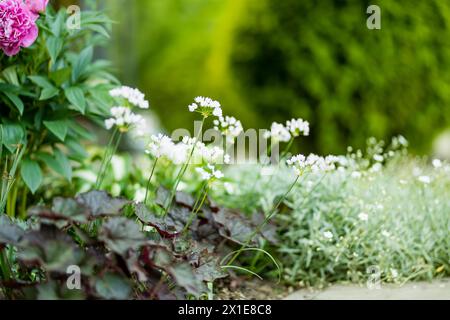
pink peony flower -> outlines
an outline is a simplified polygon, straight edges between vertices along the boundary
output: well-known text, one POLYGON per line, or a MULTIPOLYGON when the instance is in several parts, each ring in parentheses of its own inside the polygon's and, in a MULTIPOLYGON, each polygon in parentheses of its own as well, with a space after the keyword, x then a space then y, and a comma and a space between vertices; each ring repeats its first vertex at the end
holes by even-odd
POLYGON ((38 14, 41 12, 45 12, 49 0, 25 0, 25 2, 28 7, 33 13, 38 14))
POLYGON ((38 16, 34 14, 30 10, 23 2, 22 0, 0 0, 0 47, 7 56, 11 56, 15 55, 20 51, 21 47, 29 47, 34 43, 38 35, 38 29, 35 22, 38 16))

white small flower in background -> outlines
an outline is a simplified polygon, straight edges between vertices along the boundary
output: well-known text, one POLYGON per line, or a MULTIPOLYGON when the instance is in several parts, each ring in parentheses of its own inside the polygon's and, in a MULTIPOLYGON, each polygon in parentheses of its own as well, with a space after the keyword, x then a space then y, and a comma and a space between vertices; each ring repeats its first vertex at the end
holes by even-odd
POLYGON ((222 133, 226 138, 229 143, 234 143, 236 138, 243 132, 243 127, 240 121, 233 117, 226 116, 224 117, 220 116, 219 119, 214 120, 214 129, 222 133))
POLYGON ((236 192, 236 188, 235 187, 232 183, 226 182, 224 184, 225 191, 229 194, 234 194, 236 192))
POLYGON ((368 215, 368 214, 363 212, 359 214, 358 217, 361 221, 368 221, 369 216, 368 215))
POLYGON ((195 169, 200 175, 202 180, 209 181, 217 179, 221 179, 225 176, 224 175, 221 171, 216 169, 215 166, 208 164, 210 165, 208 165, 204 167, 199 167, 195 169))
POLYGON ((437 169, 441 168, 443 165, 441 160, 439 159, 434 159, 432 162, 433 167, 437 169))
POLYGON ((270 131, 265 132, 264 137, 266 139, 272 138, 275 142, 288 142, 291 138, 291 134, 287 128, 281 124, 274 122, 271 127, 270 131))
POLYGON ((389 238, 391 235, 388 231, 384 230, 380 233, 384 236, 384 237, 389 238))
POLYGON ((394 279, 398 277, 398 275, 399 275, 397 270, 392 268, 390 269, 392 278, 394 278, 394 279))
POLYGON ((121 132, 127 132, 131 127, 138 128, 145 125, 145 119, 141 115, 133 113, 129 108, 122 106, 111 107, 110 111, 112 116, 113 117, 105 120, 105 126, 107 130, 111 129, 115 126, 117 126, 121 132))
POLYGON ((431 182, 431 178, 428 176, 419 176, 418 179, 418 181, 424 184, 430 184, 431 182))
POLYGON ((377 173, 375 172, 379 172, 381 171, 383 167, 381 163, 378 162, 376 163, 371 167, 369 171, 372 172, 377 173))
POLYGON ((301 135, 305 136, 309 136, 310 131, 310 127, 309 122, 302 119, 293 119, 289 121, 288 120, 286 126, 292 136, 293 137, 297 137, 301 135))
POLYGON ((111 90, 110 91, 109 93, 111 97, 118 98, 122 98, 126 100, 132 105, 142 109, 148 109, 149 107, 149 102, 145 99, 145 95, 137 89, 126 86, 122 86, 111 90))
POLYGON ((354 171, 353 173, 352 171, 351 177, 357 179, 361 178, 362 177, 362 173, 358 171, 354 171))
POLYGON ((145 200, 146 190, 145 188, 140 188, 136 190, 134 196, 134 201, 137 202, 143 202, 145 200))
POLYGON ((189 105, 188 108, 190 112, 197 112, 201 114, 205 117, 211 116, 212 115, 217 117, 221 117, 222 116, 222 112, 221 105, 219 102, 207 97, 205 97, 199 96, 194 99, 195 102, 189 105))
POLYGON ((384 157, 383 156, 379 154, 375 154, 373 157, 375 161, 379 162, 383 162, 384 161, 384 157))
POLYGON ((333 239, 333 233, 329 231, 325 231, 323 234, 324 237, 329 240, 333 239))

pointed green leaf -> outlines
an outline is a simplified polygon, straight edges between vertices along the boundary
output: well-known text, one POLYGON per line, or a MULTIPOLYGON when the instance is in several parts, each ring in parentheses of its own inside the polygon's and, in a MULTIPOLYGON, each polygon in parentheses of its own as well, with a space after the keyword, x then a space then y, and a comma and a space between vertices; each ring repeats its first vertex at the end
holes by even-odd
POLYGON ((4 92, 5 95, 12 101, 14 105, 17 109, 19 111, 20 115, 22 115, 24 110, 24 105, 21 99, 16 95, 8 92, 4 92))
POLYGON ((37 190, 41 184, 43 179, 41 168, 37 162, 30 159, 23 159, 21 165, 21 176, 23 180, 32 193, 34 194, 37 190))
POLYGON ((65 120, 57 120, 55 121, 44 121, 44 123, 45 127, 51 131, 57 138, 64 142, 64 141, 66 137, 68 128, 67 125, 67 121, 65 120))
POLYGON ((85 113, 86 106, 86 102, 83 91, 81 88, 77 87, 71 87, 64 90, 65 91, 65 95, 69 101, 73 106, 76 110, 83 114, 85 113))

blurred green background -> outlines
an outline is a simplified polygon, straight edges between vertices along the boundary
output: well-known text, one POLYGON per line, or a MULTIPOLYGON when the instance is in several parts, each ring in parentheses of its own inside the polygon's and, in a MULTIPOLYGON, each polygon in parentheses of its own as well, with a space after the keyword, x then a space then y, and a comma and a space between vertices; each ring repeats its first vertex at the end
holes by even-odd
POLYGON ((369 136, 386 139, 401 133, 410 141, 413 152, 430 153, 433 139, 450 125, 450 1, 435 0, 419 1, 402 0, 376 1, 354 0, 109 0, 100 2, 117 23, 114 27, 109 55, 117 65, 118 76, 126 84, 137 86, 146 93, 165 128, 169 131, 178 127, 192 128, 191 115, 185 109, 196 95, 206 95, 221 101, 225 112, 242 120, 245 127, 268 128, 273 120, 282 122, 292 117, 303 117, 312 123, 311 137, 302 141, 301 150, 325 153, 345 153, 347 145, 362 147, 369 136), (382 30, 368 30, 366 8, 374 3, 381 7, 382 30))

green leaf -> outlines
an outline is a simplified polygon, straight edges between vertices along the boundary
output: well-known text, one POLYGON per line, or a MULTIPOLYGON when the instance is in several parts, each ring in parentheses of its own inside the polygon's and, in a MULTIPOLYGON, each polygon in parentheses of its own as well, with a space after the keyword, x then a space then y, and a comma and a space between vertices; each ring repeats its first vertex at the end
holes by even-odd
POLYGON ((95 288, 97 292, 102 298, 110 300, 114 299, 123 300, 128 299, 131 293, 131 288, 130 284, 128 280, 116 274, 110 273, 105 273, 104 276, 96 281, 95 288))
POLYGON ((22 143, 24 142, 25 132, 24 128, 19 124, 17 123, 8 123, 8 122, 3 124, 3 144, 11 153, 15 151, 17 147, 17 145, 22 143))
POLYGON ((85 113, 86 105, 86 101, 84 95, 84 93, 82 89, 78 87, 71 87, 64 90, 65 91, 65 95, 69 101, 75 108, 78 111, 83 114, 85 113))
POLYGON ((58 120, 54 121, 44 121, 44 125, 59 139, 64 142, 66 137, 68 128, 67 125, 67 121, 65 120, 58 120))
POLYGON ((54 97, 55 96, 59 94, 59 90, 56 88, 44 88, 41 93, 39 100, 44 101, 42 100, 47 100, 54 97))
POLYGON ((4 92, 5 95, 12 101, 14 105, 17 109, 19 111, 20 115, 22 115, 24 110, 24 105, 22 101, 19 97, 19 96, 8 92, 4 92))
POLYGON ((28 78, 34 83, 40 87, 40 88, 47 89, 53 89, 55 88, 53 84, 50 82, 48 78, 40 76, 29 76, 28 78))
POLYGON ((21 168, 21 176, 23 180, 32 193, 34 194, 37 190, 41 184, 43 179, 41 168, 37 162, 28 158, 23 160, 22 159, 21 168))
POLYGON ((63 40, 60 38, 53 36, 49 36, 46 41, 47 49, 49 53, 51 59, 53 63, 55 63, 63 47, 63 40))
POLYGON ((57 162, 61 168, 62 169, 61 174, 70 182, 72 179, 72 168, 69 160, 65 154, 60 150, 58 149, 54 149, 54 155, 57 162))
POLYGON ((4 69, 2 73, 6 81, 11 84, 18 86, 20 86, 16 69, 16 67, 15 65, 4 69))
POLYGON ((55 71, 49 74, 49 78, 59 87, 63 84, 69 80, 71 73, 71 68, 69 67, 65 67, 67 68, 62 68, 55 71))
POLYGON ((47 153, 42 152, 37 154, 38 159, 44 163, 47 166, 57 173, 64 177, 70 182, 72 178, 72 168, 69 160, 66 155, 58 149, 54 149, 54 155, 47 153))
POLYGON ((77 81, 81 75, 89 65, 92 59, 93 55, 93 47, 89 46, 82 51, 77 58, 73 66, 72 78, 73 82, 77 81))

